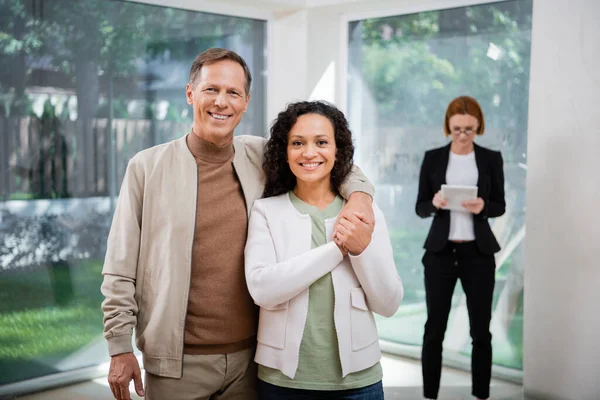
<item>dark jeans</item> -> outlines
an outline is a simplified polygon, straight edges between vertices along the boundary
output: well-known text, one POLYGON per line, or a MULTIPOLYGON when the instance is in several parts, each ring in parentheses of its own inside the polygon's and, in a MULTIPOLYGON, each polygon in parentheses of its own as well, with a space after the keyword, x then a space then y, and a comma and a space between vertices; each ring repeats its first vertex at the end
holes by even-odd
POLYGON ((491 335, 489 328, 491 317, 492 300, 495 281, 495 256, 480 253, 474 242, 458 243, 448 242, 447 246, 440 252, 435 253, 427 251, 422 259, 425 269, 425 281, 427 312, 422 351, 422 365, 424 398, 437 399, 440 383, 442 363, 442 346, 450 310, 452 297, 457 280, 460 279, 466 297, 470 326, 470 334, 473 346, 471 362, 472 378, 472 395, 485 400, 489 395, 492 358, 491 335))
POLYGON ((384 395, 381 381, 375 384, 361 388, 356 389, 328 391, 318 390, 309 390, 288 388, 278 386, 259 380, 258 385, 258 400, 316 400, 320 399, 335 400, 384 400, 384 395))

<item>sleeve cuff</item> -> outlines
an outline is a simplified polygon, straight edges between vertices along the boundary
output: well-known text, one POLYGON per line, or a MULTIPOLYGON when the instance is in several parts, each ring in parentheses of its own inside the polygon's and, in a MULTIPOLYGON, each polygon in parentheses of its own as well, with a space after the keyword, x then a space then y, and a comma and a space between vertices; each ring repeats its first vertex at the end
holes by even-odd
POLYGON ((374 190, 372 186, 366 183, 358 182, 354 182, 352 183, 346 183, 344 186, 344 190, 343 197, 348 199, 351 194, 355 192, 361 192, 365 193, 374 198, 374 190))
POLYGON ((351 261, 358 261, 362 260, 363 257, 364 259, 365 254, 368 254, 373 244, 373 238, 370 243, 367 246, 362 252, 358 254, 353 254, 355 253, 348 252, 348 255, 351 261))
POLYGON ((488 218, 488 206, 489 202, 485 200, 484 205, 484 206, 480 213, 476 216, 483 220, 489 219, 488 218))
POLYGON ((126 353, 133 352, 132 335, 126 335, 114 336, 110 338, 107 338, 109 353, 110 357, 120 354, 126 353))
POLYGON ((339 264, 344 258, 345 257, 341 250, 337 245, 335 242, 332 241, 327 243, 326 242, 325 246, 329 246, 336 251, 332 250, 331 250, 334 255, 331 261, 336 263, 339 264))

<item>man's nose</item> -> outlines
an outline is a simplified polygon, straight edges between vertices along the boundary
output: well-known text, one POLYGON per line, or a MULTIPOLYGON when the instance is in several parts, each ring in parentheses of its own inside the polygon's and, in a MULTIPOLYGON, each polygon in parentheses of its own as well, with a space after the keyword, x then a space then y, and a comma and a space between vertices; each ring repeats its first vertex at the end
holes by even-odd
POLYGON ((223 108, 227 106, 227 103, 226 94, 222 92, 220 92, 217 96, 215 100, 215 105, 218 107, 223 108))

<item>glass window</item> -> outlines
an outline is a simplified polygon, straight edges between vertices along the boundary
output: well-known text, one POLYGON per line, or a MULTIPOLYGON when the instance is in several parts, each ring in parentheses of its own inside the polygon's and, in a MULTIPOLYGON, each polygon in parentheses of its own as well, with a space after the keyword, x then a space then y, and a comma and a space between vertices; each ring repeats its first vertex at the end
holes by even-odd
POLYGON ((235 134, 263 135, 265 131, 265 64, 266 22, 262 21, 112 0, 0 0, 0 385, 92 365, 109 360, 102 333, 101 292, 101 271, 114 202, 128 161, 139 150, 185 135, 191 127, 192 113, 185 100, 185 88, 193 58, 208 47, 224 47, 235 51, 247 60, 253 76, 252 102, 235 134))
MULTIPOLYGON (((376 200, 386 214, 394 247, 396 264, 405 286, 405 300, 394 318, 378 320, 381 339, 420 347, 426 318, 422 263, 423 245, 432 219, 421 220, 415 213, 419 171, 425 150, 447 144, 442 130, 445 110, 451 100, 460 95, 470 95, 479 100, 487 120, 485 136, 476 139, 479 144, 501 151, 503 155, 507 208, 505 216, 489 222, 502 247, 496 258, 498 264, 491 326, 495 364, 522 370, 523 239, 525 235, 525 185, 532 4, 531 0, 511 1, 349 22, 348 116, 356 139, 357 151, 356 161, 375 182, 377 187, 376 200)), ((461 286, 457 284, 444 344, 445 352, 469 356, 471 345, 465 299, 461 286)))

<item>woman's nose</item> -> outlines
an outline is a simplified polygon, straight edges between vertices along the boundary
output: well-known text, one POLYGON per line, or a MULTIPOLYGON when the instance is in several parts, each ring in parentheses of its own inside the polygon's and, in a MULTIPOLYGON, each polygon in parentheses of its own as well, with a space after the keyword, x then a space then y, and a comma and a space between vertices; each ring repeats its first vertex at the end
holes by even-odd
POLYGON ((310 158, 315 156, 315 152, 313 147, 309 145, 305 147, 304 154, 305 157, 310 158))

